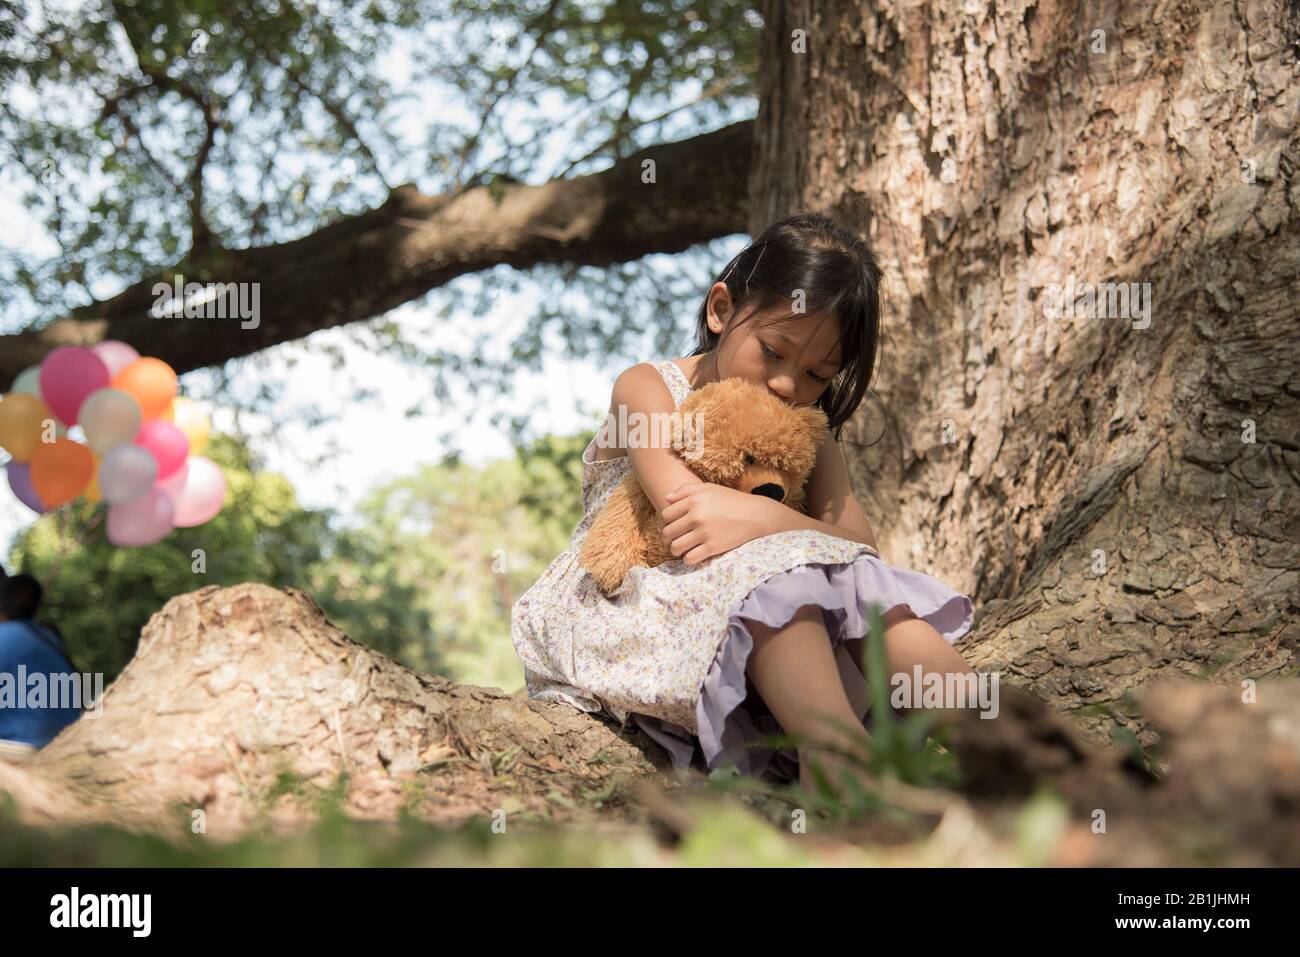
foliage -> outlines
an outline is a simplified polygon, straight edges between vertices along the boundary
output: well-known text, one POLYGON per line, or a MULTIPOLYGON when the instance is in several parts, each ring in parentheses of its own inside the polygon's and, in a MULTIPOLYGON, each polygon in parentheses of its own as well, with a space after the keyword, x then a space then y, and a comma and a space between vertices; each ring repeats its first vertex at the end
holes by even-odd
POLYGON ((433 194, 454 194, 477 184, 538 183, 595 169, 654 142, 715 127, 735 102, 752 116, 759 21, 748 5, 733 0, 568 2, 483 0, 382 0, 329 6, 265 0, 230 5, 212 0, 95 0, 69 7, 0 0, 0 79, 9 91, 0 110, 0 162, 23 187, 22 200, 58 246, 52 259, 18 245, 0 267, 4 285, 25 295, 29 319, 62 314, 94 300, 105 284, 119 288, 165 265, 185 273, 186 257, 198 249, 256 246, 298 238, 346 215, 380 205, 397 184, 412 183, 433 194), (683 86, 701 93, 682 104, 683 86))
POLYGON ((137 637, 149 618, 171 598, 205 586, 257 581, 276 587, 294 586, 313 597, 333 623, 353 637, 417 669, 441 672, 456 680, 516 689, 523 678, 509 636, 510 605, 564 547, 581 515, 581 452, 591 435, 548 437, 511 458, 479 467, 453 461, 430 465, 374 490, 358 505, 358 525, 344 528, 330 510, 304 508, 283 476, 260 470, 244 446, 227 436, 215 435, 207 454, 222 467, 230 492, 219 516, 198 528, 178 529, 161 542, 144 548, 115 548, 107 542, 101 525, 85 534, 98 509, 81 501, 67 508, 69 527, 61 534, 54 516, 42 516, 16 540, 10 565, 49 581, 41 618, 58 626, 80 671, 103 672, 111 682, 134 653, 137 637))
POLYGON ((517 457, 474 468, 451 458, 381 486, 359 504, 360 528, 347 538, 356 555, 345 555, 349 589, 332 597, 340 617, 348 614, 343 601, 374 609, 379 603, 378 583, 391 591, 397 587, 430 628, 431 640, 407 641, 410 633, 397 629, 398 642, 390 641, 378 623, 372 623, 370 642, 413 667, 440 671, 459 681, 515 690, 523 685, 522 671, 510 638, 511 605, 566 546, 582 515, 580 454, 594 432, 568 437, 549 436, 518 450, 517 457))
MULTIPOLYGON (((478 184, 539 183, 596 171, 653 143, 679 139, 754 116, 760 18, 751 5, 732 0, 530 0, 380 0, 322 7, 283 0, 223 4, 210 0, 94 0, 69 6, 0 0, 0 180, 29 212, 0 242, 0 336, 68 315, 94 319, 95 304, 155 275, 221 278, 222 250, 289 242, 385 202, 396 185, 411 183, 428 195, 451 196, 478 184)), ((596 357, 605 368, 684 348, 683 330, 717 264, 734 253, 734 240, 718 240, 696 256, 655 256, 602 269, 571 263, 540 264, 525 275, 506 265, 448 282, 427 294, 429 308, 344 325, 335 336, 282 344, 274 353, 291 364, 301 352, 325 353, 340 370, 351 347, 397 359, 429 383, 428 394, 403 414, 416 417, 465 395, 510 393, 519 370, 538 371, 557 346, 573 359, 596 357), (505 314, 499 300, 517 295, 529 305, 505 314)), ((265 369, 268 356, 258 353, 192 375, 222 407, 251 412, 251 429, 285 390, 277 378, 261 374, 254 395, 232 384, 240 371, 265 369)), ((538 437, 526 416, 500 414, 492 420, 518 444, 538 437)), ((374 392, 344 369, 352 381, 332 388, 361 398, 374 392)), ((303 406, 293 416, 329 421, 332 413, 303 406)), ((273 426, 252 436, 261 448, 277 440, 273 426)), ((455 434, 440 437, 448 449, 460 441, 455 434)))
POLYGON ((329 512, 302 508, 288 482, 279 474, 257 471, 246 449, 228 436, 214 435, 205 454, 221 467, 227 483, 227 498, 220 514, 201 527, 175 530, 160 543, 142 548, 118 548, 107 542, 102 521, 91 531, 89 527, 108 507, 77 501, 66 507, 68 527, 61 536, 56 517, 43 515, 18 537, 10 557, 12 565, 48 583, 40 617, 60 628, 75 663, 82 671, 103 672, 110 681, 133 655, 139 633, 150 617, 170 598, 209 585, 230 585, 245 581, 259 581, 277 587, 292 585, 310 592, 315 584, 311 576, 324 566, 331 535, 329 512))

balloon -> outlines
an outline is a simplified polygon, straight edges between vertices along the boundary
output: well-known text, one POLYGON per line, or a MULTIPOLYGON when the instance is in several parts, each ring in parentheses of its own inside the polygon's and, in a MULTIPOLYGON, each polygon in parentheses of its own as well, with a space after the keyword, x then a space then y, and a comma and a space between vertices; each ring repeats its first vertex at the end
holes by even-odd
POLYGON ((139 499, 151 490, 157 475, 157 462, 148 450, 134 444, 127 444, 115 448, 104 456, 99 472, 99 486, 104 499, 113 505, 129 503, 139 499))
POLYGON ((107 366, 91 349, 77 346, 61 346, 49 353, 41 364, 39 381, 42 398, 60 421, 69 426, 76 423, 81 404, 91 392, 109 385, 110 377, 107 366))
POLYGON ((140 358, 140 354, 127 343, 116 340, 105 340, 91 347, 104 363, 109 370, 110 378, 114 377, 124 368, 140 358))
POLYGON ((40 398, 39 383, 40 366, 31 366, 21 372, 15 379, 11 387, 11 392, 29 394, 40 398))
POLYGON ((94 468, 91 481, 87 488, 83 491, 82 496, 87 502, 93 503, 97 503, 103 500, 102 492, 99 485, 99 473, 102 463, 102 459, 97 456, 94 459, 94 468))
POLYGON ((30 478, 30 468, 28 464, 15 461, 10 461, 7 466, 7 475, 10 487, 16 497, 25 505, 38 513, 44 513, 46 508, 32 486, 30 478))
POLYGON ((188 476, 178 501, 174 518, 175 528, 192 527, 204 524, 220 512, 226 493, 226 483, 221 469, 211 460, 202 456, 192 456, 189 460, 188 476))
MULTIPOLYGON (((134 501, 110 506, 107 517, 107 537, 109 542, 117 546, 143 546, 156 543, 169 534, 173 527, 173 505, 167 495, 159 488, 150 488, 147 494, 134 501)), ((131 448, 124 445, 121 449, 131 448)))
POLYGON ((172 501, 174 505, 178 503, 183 489, 187 480, 189 469, 189 458, 180 467, 168 477, 155 479, 155 487, 162 489, 172 501))
POLYGON ((140 406, 132 396, 118 389, 102 388, 87 397, 81 408, 79 422, 85 434, 87 443, 93 451, 101 456, 116 446, 134 441, 141 430, 142 418, 140 406))
POLYGON ((60 438, 51 443, 41 443, 33 454, 30 463, 30 479, 33 487, 46 507, 57 507, 73 500, 85 490, 91 481, 94 465, 92 453, 86 446, 69 438, 60 438))
POLYGON ((0 400, 0 447, 6 448, 16 461, 27 462, 42 443, 42 432, 45 420, 52 420, 53 415, 46 403, 37 397, 22 393, 10 393, 0 400))
POLYGON ((201 453, 207 446, 210 430, 210 418, 200 405, 192 400, 179 395, 172 404, 170 419, 189 439, 189 450, 191 455, 201 453))
POLYGON ((136 399, 141 408, 143 420, 147 422, 161 418, 177 393, 177 376, 167 363, 152 357, 142 357, 124 367, 112 379, 112 387, 126 392, 136 399))
POLYGON ((158 469, 156 478, 162 479, 171 475, 183 465, 189 453, 189 439, 174 424, 161 420, 146 422, 135 439, 135 444, 147 449, 157 461, 158 469))
MULTIPOLYGON (((15 378, 11 392, 27 394, 40 399, 39 374, 40 366, 33 366, 26 369, 15 378)), ((61 437, 68 434, 68 430, 63 423, 55 419, 55 437, 61 437)), ((52 418, 52 413, 48 416, 52 418)))

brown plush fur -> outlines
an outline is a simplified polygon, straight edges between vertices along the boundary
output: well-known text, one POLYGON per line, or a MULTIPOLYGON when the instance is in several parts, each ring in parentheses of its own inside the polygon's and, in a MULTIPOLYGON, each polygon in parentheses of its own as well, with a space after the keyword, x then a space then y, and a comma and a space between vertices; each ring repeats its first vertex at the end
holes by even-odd
MULTIPOLYGON (((791 407, 763 388, 738 377, 710 384, 690 394, 669 422, 671 448, 701 480, 749 492, 770 482, 784 490, 784 504, 803 512, 805 485, 828 425, 824 413, 814 407, 791 407)), ((653 567, 674 558, 663 539, 661 521, 632 470, 610 494, 586 536, 579 556, 582 566, 608 596, 620 588, 629 569, 635 566, 653 567)), ((658 436, 658 427, 648 430, 658 436)))

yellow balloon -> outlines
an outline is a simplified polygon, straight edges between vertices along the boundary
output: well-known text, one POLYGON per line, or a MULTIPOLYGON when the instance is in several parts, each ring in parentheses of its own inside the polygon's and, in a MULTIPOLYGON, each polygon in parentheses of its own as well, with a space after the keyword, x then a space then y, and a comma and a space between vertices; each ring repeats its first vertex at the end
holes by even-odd
POLYGON ((99 486, 98 475, 101 462, 101 457, 92 455, 93 461, 93 467, 92 478, 90 483, 82 494, 82 496, 87 502, 94 503, 99 503, 102 499, 102 493, 99 486))
POLYGON ((28 462, 42 444, 43 423, 47 420, 58 423, 50 409, 40 398, 24 393, 8 393, 0 402, 0 447, 5 448, 17 462, 28 462))
POLYGON ((170 419, 189 440, 189 455, 201 454, 208 444, 210 432, 210 418, 200 405, 192 400, 179 395, 174 399, 170 409, 170 419))

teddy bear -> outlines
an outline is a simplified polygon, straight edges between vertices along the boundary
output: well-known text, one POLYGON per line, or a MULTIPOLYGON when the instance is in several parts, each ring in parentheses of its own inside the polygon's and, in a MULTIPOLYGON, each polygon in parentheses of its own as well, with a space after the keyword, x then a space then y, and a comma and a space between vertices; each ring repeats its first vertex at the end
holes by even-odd
MULTIPOLYGON (((804 512, 806 484, 828 425, 825 413, 815 407, 788 405, 765 388, 740 378, 727 378, 693 391, 675 412, 667 414, 666 427, 651 433, 664 436, 667 446, 703 481, 774 499, 804 512)), ((661 519, 631 468, 609 495, 590 528, 580 550, 580 564, 608 597, 618 590, 632 566, 653 567, 676 558, 663 539, 661 519)))

